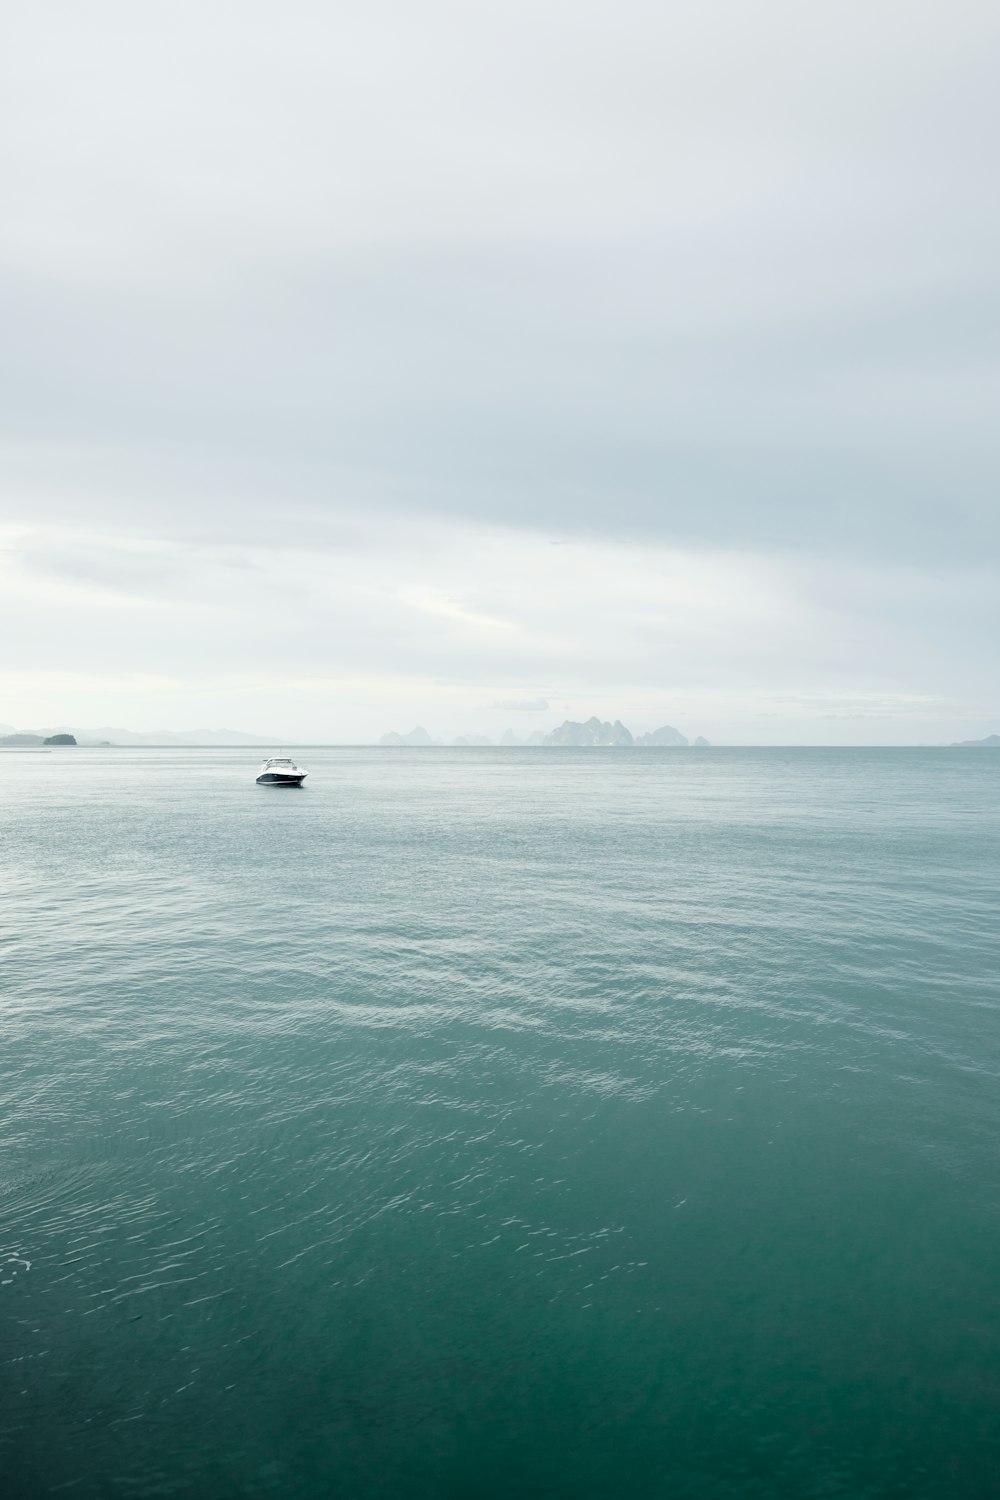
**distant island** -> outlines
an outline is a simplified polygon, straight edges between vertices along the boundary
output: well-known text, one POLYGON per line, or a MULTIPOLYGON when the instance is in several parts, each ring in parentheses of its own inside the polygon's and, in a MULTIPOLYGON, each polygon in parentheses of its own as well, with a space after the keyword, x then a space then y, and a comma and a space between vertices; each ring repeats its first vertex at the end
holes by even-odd
MULTIPOLYGON (((525 736, 516 734, 512 729, 506 729, 497 741, 484 734, 457 735, 450 743, 456 747, 586 747, 632 748, 709 747, 709 742, 702 735, 690 740, 673 726, 666 725, 637 737, 619 720, 603 721, 593 715, 588 721, 580 722, 567 720, 551 732, 534 731, 525 736)), ((380 737, 379 746, 400 748, 440 746, 443 742, 433 738, 422 725, 408 732, 389 731, 380 737)))
POLYGON ((709 742, 701 735, 691 741, 673 726, 667 725, 635 737, 619 719, 613 722, 601 721, 595 716, 583 723, 568 720, 544 738, 545 745, 564 746, 636 747, 646 748, 708 747, 709 742))
POLYGON ((255 735, 226 729, 179 731, 165 730, 140 732, 106 726, 89 729, 64 724, 28 730, 16 730, 13 726, 0 724, 0 747, 10 748, 52 746, 117 747, 263 747, 281 743, 284 737, 255 735))
POLYGON ((48 735, 26 732, 14 732, 0 735, 0 747, 12 748, 63 747, 77 747, 79 742, 73 733, 60 731, 48 735))
POLYGON ((432 746, 436 743, 422 726, 417 725, 410 733, 402 734, 392 731, 381 736, 379 742, 380 746, 399 747, 413 746, 420 747, 432 746))
POLYGON ((688 739, 675 728, 671 726, 663 726, 658 729, 635 738, 635 744, 644 747, 675 746, 683 747, 688 745, 688 739))
MULTIPOLYGON (((419 723, 407 732, 391 731, 382 734, 376 744, 386 748, 591 748, 640 749, 709 748, 709 742, 702 734, 691 738, 669 723, 647 732, 633 733, 620 719, 604 720, 595 715, 584 721, 567 720, 547 733, 539 729, 526 732, 509 728, 493 735, 472 731, 438 739, 419 723)), ((263 747, 293 742, 288 733, 266 737, 228 729, 136 731, 105 726, 89 729, 60 724, 20 730, 8 723, 0 723, 0 749, 82 748, 263 747)), ((947 748, 1000 749, 1000 732, 952 743, 947 748)), ((373 741, 354 740, 349 743, 361 744, 373 741)), ((494 707, 518 706, 497 703, 494 707)))
POLYGON ((561 726, 546 736, 544 744, 552 746, 630 747, 636 744, 631 733, 619 720, 613 722, 601 721, 595 715, 585 722, 564 721, 561 726))

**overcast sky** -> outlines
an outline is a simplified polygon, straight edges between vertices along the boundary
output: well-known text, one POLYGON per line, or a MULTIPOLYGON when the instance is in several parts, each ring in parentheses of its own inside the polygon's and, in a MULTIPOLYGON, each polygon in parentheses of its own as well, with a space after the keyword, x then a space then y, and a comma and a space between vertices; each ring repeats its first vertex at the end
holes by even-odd
POLYGON ((4 388, 0 416, 0 722, 232 727, 308 740, 357 740, 421 721, 436 733, 527 731, 596 712, 642 730, 666 723, 725 742, 937 742, 1000 730, 999 192, 1000 8, 991 3, 571 0, 144 1, 5 4, 0 52, 0 317, 4 388))

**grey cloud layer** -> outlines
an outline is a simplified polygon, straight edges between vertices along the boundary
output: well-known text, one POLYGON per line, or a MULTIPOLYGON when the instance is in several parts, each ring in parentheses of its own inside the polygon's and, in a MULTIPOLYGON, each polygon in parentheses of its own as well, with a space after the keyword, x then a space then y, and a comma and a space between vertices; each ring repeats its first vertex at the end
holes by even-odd
MULTIPOLYGON (((717 0, 698 6, 611 0, 322 4, 58 3, 16 7, 0 66, 6 232, 0 245, 3 514, 32 553, 14 573, 69 609, 172 611, 168 644, 183 669, 208 635, 221 671, 258 646, 249 599, 274 612, 293 602, 295 647, 310 663, 443 674, 526 703, 592 671, 649 683, 817 681, 831 690, 943 692, 949 683, 980 705, 996 690, 991 655, 1000 537, 997 437, 1000 201, 993 189, 1000 11, 969 0, 945 7, 717 0), (627 587, 617 575, 607 647, 569 622, 599 599, 600 585, 529 561, 547 541, 606 539, 698 554, 794 555, 775 590, 788 614, 734 639, 721 597, 690 640, 644 576, 641 612, 625 620, 627 587), (509 554, 542 597, 528 608, 494 578, 467 570, 479 526, 531 534, 509 554), (405 578, 387 538, 421 520, 431 538, 405 578), (255 552, 278 519, 298 550, 295 574, 255 552), (309 555, 345 590, 337 600, 307 576, 309 555), (809 630, 795 628, 804 578, 811 593, 809 630), (433 566, 453 536, 453 574, 433 566), (561 629, 544 618, 547 587, 561 629)), ((76 614, 67 649, 115 654, 106 619, 76 614)))
POLYGON ((79 494, 203 518, 206 499, 235 526, 274 494, 305 515, 359 502, 710 541, 972 556, 996 545, 997 209, 990 144, 1000 123, 992 80, 1000 17, 985 6, 844 5, 828 12, 772 1, 755 6, 543 5, 293 6, 287 21, 262 5, 23 7, 7 53, 8 201, 15 207, 5 260, 6 437, 12 470, 40 504, 79 494))

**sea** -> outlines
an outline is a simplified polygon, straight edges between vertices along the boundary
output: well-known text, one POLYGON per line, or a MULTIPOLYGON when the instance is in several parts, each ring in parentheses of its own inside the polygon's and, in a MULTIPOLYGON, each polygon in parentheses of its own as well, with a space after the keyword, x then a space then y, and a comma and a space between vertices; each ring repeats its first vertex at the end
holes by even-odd
POLYGON ((75 749, 0 755, 0 1494, 7 1500, 47 1496, 443 1500, 986 1500, 1000 1488, 1000 752, 936 749, 313 749, 289 747, 310 772, 302 790, 257 787, 254 750, 75 749))

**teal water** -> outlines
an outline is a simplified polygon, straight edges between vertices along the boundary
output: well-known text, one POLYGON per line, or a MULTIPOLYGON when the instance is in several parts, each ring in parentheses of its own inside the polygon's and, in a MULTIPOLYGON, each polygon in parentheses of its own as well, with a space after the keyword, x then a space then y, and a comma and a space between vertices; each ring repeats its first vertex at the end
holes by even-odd
POLYGON ((76 751, 0 757, 0 1474, 4 1500, 41 1496, 338 1497, 744 1500, 995 1496, 1000 1469, 1000 753, 935 751, 303 751, 311 775, 303 792, 257 789, 252 751, 76 751))

